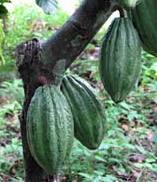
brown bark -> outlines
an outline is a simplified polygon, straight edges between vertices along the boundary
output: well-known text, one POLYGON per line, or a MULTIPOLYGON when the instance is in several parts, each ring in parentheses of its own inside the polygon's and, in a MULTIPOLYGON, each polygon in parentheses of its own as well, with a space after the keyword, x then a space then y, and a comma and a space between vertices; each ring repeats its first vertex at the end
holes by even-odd
MULTIPOLYGON (((54 69, 57 62, 61 60, 65 60, 65 69, 69 67, 70 65, 83 50, 111 14, 113 11, 116 4, 114 0, 85 0, 81 6, 76 11, 72 16, 65 24, 55 35, 45 42, 43 44, 36 39, 23 43, 17 47, 16 51, 17 67, 24 84, 25 95, 25 99, 23 107, 23 111, 20 119, 22 138, 24 158, 25 170, 25 182, 34 182, 47 181, 47 178, 43 170, 38 165, 32 157, 28 146, 26 134, 26 117, 29 104, 34 93, 37 87, 51 82, 52 84, 55 80, 55 73, 54 69)), ((49 177, 49 181, 53 181, 53 178, 49 177)))
POLYGON ((45 62, 49 64, 52 69, 53 67, 57 61, 61 59, 65 59, 66 61, 66 67, 68 67, 76 58, 83 50, 86 46, 91 40, 100 28, 112 13, 115 6, 117 6, 116 2, 113 0, 85 0, 81 7, 77 9, 75 13, 72 16, 58 32, 52 37, 44 43, 43 44, 43 48, 44 52, 43 54, 43 58, 45 62))

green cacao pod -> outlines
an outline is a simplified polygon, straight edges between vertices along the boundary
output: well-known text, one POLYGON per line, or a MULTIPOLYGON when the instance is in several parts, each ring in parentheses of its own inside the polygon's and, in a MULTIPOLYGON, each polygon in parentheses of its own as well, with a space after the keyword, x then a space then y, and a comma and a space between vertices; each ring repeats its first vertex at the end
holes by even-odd
POLYGON ((132 10, 133 20, 135 26, 139 34, 141 40, 143 44, 143 48, 148 52, 155 56, 157 56, 157 0, 142 0, 136 7, 136 8, 132 10))
POLYGON ((113 101, 117 103, 125 99, 129 92, 131 91, 135 84, 139 75, 141 67, 141 50, 140 41, 137 33, 131 21, 127 18, 116 18, 111 25, 105 37, 103 42, 101 51, 100 70, 100 74, 104 87, 108 93, 111 97, 113 101))
POLYGON ((103 139, 105 132, 105 126, 106 120, 104 112, 101 105, 97 99, 91 87, 88 83, 88 82, 81 78, 77 76, 66 76, 65 78, 64 76, 62 83, 61 88, 68 101, 71 108, 74 120, 74 133, 76 138, 85 146, 89 149, 94 149, 98 148, 103 139))
POLYGON ((139 2, 142 0, 118 0, 118 1, 122 7, 126 8, 127 9, 134 8, 138 3, 139 2))
POLYGON ((70 152, 72 146, 74 135, 73 117, 71 111, 70 107, 68 104, 66 99, 58 87, 54 86, 50 86, 46 85, 47 86, 39 87, 36 91, 30 103, 27 115, 27 137, 30 150, 32 155, 38 164, 49 174, 56 174, 61 168, 61 167, 67 158, 70 152))

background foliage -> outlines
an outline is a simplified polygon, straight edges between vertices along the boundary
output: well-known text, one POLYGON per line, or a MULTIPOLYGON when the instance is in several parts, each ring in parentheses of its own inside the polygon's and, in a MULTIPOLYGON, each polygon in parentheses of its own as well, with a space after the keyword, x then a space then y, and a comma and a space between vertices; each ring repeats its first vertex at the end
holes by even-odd
MULTIPOLYGON (((94 151, 89 151, 77 141, 75 141, 70 159, 65 170, 63 172, 63 178, 68 181, 89 182, 119 182, 123 181, 152 182, 157 181, 157 151, 156 147, 157 143, 157 128, 156 130, 157 119, 157 59, 143 51, 142 58, 143 65, 140 79, 135 89, 129 96, 127 100, 117 105, 114 104, 104 90, 100 81, 98 70, 98 65, 101 42, 105 32, 105 28, 102 28, 91 43, 87 47, 85 51, 80 55, 73 65, 69 68, 68 72, 76 73, 88 80, 96 88, 98 97, 104 105, 104 109, 108 119, 107 128, 107 132, 103 141, 99 149, 94 151)), ((17 74, 16 69, 14 55, 14 48, 21 42, 36 37, 40 39, 45 39, 55 33, 66 20, 70 16, 61 9, 51 16, 43 13, 41 9, 29 5, 25 6, 18 6, 8 15, 7 30, 5 37, 2 51, 6 63, 0 65, 0 151, 0 181, 9 181, 16 182, 23 181, 23 170, 22 151, 20 129, 18 118, 22 108, 22 104, 24 96, 22 83, 17 74)))

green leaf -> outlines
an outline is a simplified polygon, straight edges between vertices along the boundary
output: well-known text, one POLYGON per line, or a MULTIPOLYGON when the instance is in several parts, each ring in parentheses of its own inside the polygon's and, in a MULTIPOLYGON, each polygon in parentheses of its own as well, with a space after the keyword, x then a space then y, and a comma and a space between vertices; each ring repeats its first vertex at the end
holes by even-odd
POLYGON ((54 12, 57 8, 58 3, 57 0, 36 0, 37 5, 41 7, 46 14, 50 14, 54 13, 54 12))
POLYGON ((79 174, 78 172, 79 175, 84 177, 90 180, 92 180, 92 176, 89 174, 80 172, 79 174))
POLYGON ((11 1, 9 0, 0 0, 0 4, 7 3, 11 3, 11 1))
POLYGON ((6 16, 8 12, 8 11, 5 6, 0 4, 0 18, 2 18, 6 16))

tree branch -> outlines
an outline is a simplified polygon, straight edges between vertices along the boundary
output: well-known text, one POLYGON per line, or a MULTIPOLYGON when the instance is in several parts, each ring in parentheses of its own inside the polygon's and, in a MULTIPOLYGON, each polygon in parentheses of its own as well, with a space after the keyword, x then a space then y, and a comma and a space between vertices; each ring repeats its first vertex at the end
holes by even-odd
POLYGON ((115 0, 86 0, 76 11, 72 16, 59 31, 42 45, 43 49, 43 54, 42 54, 44 62, 50 66, 49 68, 53 69, 54 66, 58 60, 62 59, 66 60, 66 69, 70 65, 83 50, 90 41, 101 27, 112 13, 114 10, 114 8, 117 4, 115 0))

